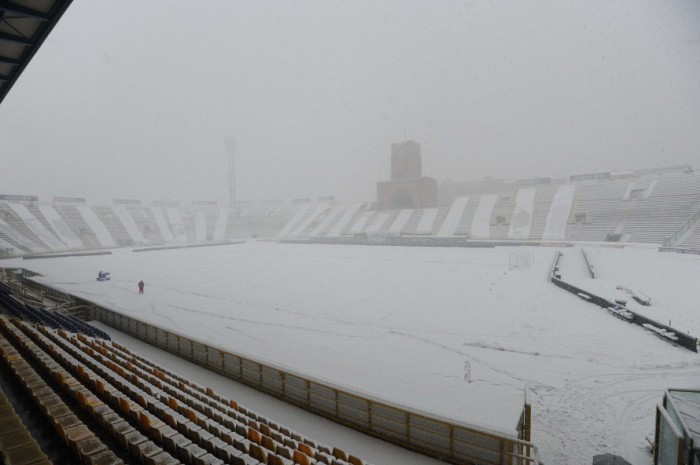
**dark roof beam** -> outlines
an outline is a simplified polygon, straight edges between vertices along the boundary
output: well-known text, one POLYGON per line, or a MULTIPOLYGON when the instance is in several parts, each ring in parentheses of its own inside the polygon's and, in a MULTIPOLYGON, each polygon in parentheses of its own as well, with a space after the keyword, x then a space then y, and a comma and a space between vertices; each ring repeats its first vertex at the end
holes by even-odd
POLYGON ((44 13, 19 5, 12 2, 0 2, 0 12, 10 13, 18 17, 30 18, 42 21, 48 21, 49 19, 48 15, 44 13))
POLYGON ((3 75, 5 74, 0 74, 0 82, 3 82, 9 80, 9 76, 3 75))
POLYGON ((29 39, 16 35, 0 32, 0 41, 6 41, 18 43, 24 45, 32 45, 32 41, 29 39))
POLYGON ((4 56, 0 55, 0 64, 6 64, 15 65, 19 65, 20 63, 18 59, 11 58, 4 56))

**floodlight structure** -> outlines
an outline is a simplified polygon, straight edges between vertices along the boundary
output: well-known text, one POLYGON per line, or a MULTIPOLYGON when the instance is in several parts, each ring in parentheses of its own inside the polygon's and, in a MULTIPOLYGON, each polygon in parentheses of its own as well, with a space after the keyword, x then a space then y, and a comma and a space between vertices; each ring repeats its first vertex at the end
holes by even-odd
POLYGON ((235 153, 235 140, 232 136, 226 139, 226 149, 228 153, 229 157, 229 206, 232 211, 236 213, 235 182, 235 161, 234 157, 235 153))

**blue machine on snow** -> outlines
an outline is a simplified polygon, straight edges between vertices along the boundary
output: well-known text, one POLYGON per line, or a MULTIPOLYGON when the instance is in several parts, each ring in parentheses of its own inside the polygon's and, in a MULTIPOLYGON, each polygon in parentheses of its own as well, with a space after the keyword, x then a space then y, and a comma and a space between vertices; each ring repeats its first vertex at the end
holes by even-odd
POLYGON ((110 274, 109 272, 105 272, 99 271, 98 274, 97 281, 105 281, 110 280, 110 274))

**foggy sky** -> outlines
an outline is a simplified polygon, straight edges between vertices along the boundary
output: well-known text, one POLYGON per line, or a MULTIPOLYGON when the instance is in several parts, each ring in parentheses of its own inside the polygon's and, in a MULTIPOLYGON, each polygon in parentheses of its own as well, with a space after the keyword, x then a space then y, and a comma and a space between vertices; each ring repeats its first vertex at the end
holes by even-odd
POLYGON ((422 144, 424 174, 440 180, 475 180, 487 176, 513 178, 552 176, 687 163, 700 168, 700 7, 699 1, 618 0, 380 1, 271 1, 75 0, 0 107, 0 194, 39 195, 44 202, 55 196, 87 197, 90 203, 110 203, 112 198, 125 198, 227 201, 228 193, 227 137, 236 138, 237 199, 256 201, 334 195, 341 201, 374 201, 377 181, 389 178, 390 144, 409 138, 422 144))

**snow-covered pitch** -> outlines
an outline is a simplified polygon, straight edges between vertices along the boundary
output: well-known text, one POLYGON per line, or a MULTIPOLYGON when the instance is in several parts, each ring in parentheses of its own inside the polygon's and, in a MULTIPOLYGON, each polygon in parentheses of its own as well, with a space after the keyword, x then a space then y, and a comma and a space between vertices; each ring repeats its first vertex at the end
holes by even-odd
MULTIPOLYGON (((540 447, 540 458, 546 463, 589 463, 595 453, 614 452, 637 464, 652 463, 645 438, 654 436, 654 407, 667 387, 698 387, 700 383, 700 355, 668 343, 549 283, 548 274, 556 248, 523 248, 531 257, 530 268, 508 266, 513 248, 477 249, 284 244, 251 241, 240 245, 139 253, 120 248, 113 255, 25 261, 5 260, 3 266, 22 266, 44 274, 38 280, 144 321, 197 337, 226 349, 374 397, 458 421, 512 434, 522 406, 525 385, 530 389, 533 406, 533 442, 540 447), (98 270, 111 271, 112 281, 96 282, 98 270), (137 281, 145 280, 145 295, 138 295, 137 281)), ((700 256, 661 253, 650 247, 585 248, 596 267, 596 280, 589 277, 579 247, 563 248, 562 278, 607 298, 628 297, 629 307, 696 336, 700 335, 700 256), (617 285, 646 294, 652 301, 650 308, 639 305, 617 285)))

